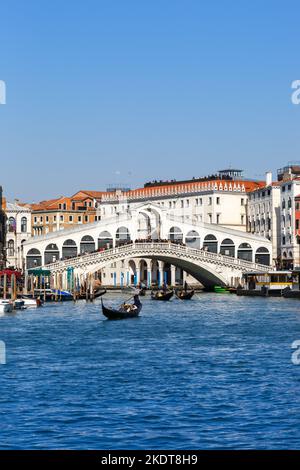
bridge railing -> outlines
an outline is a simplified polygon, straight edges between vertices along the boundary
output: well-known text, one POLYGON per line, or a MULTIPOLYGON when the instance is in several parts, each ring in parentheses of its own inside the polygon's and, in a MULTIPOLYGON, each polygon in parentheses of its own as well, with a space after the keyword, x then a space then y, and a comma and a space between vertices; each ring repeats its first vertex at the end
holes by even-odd
POLYGON ((228 266, 249 270, 265 272, 272 270, 272 267, 237 258, 232 257, 186 246, 169 242, 152 242, 148 243, 136 242, 104 250, 105 251, 91 253, 60 261, 47 265, 47 269, 54 271, 71 267, 79 266, 84 263, 92 263, 101 260, 110 259, 116 255, 133 256, 140 252, 139 257, 149 257, 161 254, 173 254, 178 257, 185 256, 208 262, 219 264, 225 264, 228 266))

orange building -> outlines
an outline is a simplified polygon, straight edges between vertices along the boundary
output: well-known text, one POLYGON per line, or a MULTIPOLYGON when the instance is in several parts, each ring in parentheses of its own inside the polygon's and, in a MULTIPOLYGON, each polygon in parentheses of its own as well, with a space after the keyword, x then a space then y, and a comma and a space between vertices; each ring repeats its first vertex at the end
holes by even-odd
POLYGON ((49 200, 42 201, 36 204, 31 204, 32 216, 32 236, 38 236, 64 229, 72 228, 74 225, 90 223, 94 222, 98 220, 97 209, 102 193, 98 191, 84 191, 82 190, 70 197, 62 196, 58 198, 49 200))

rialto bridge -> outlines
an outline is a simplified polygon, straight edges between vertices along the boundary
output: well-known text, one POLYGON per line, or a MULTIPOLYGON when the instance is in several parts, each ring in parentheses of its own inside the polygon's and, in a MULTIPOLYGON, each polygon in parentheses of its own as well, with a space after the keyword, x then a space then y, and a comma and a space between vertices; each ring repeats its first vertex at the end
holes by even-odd
POLYGON ((270 270, 272 248, 269 240, 244 232, 227 228, 221 225, 200 223, 195 224, 190 221, 183 221, 178 217, 170 216, 166 210, 151 203, 142 205, 133 211, 102 220, 91 224, 87 224, 33 238, 23 244, 23 251, 27 269, 44 266, 54 274, 59 274, 62 280, 62 288, 66 286, 67 272, 72 268, 74 275, 82 280, 92 273, 102 272, 101 283, 122 286, 136 284, 142 281, 150 286, 153 282, 159 285, 166 281, 173 285, 186 275, 190 275, 205 286, 209 287, 216 284, 227 285, 236 285, 240 280, 243 272, 270 270))

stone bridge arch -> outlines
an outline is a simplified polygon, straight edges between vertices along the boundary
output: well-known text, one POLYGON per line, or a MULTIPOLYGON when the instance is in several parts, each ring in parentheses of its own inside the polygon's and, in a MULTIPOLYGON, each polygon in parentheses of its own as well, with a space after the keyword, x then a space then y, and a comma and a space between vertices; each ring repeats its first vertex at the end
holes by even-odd
MULTIPOLYGON (((207 288, 211 288, 215 285, 228 285, 228 279, 223 274, 221 269, 214 269, 213 264, 197 262, 194 262, 186 258, 175 256, 177 255, 152 255, 132 252, 125 255, 120 255, 119 259, 115 259, 115 261, 131 261, 140 258, 164 262, 182 269, 193 277, 207 288)), ((83 270, 79 269, 77 274, 92 274, 108 266, 111 262, 111 259, 91 266, 86 266, 83 270)))

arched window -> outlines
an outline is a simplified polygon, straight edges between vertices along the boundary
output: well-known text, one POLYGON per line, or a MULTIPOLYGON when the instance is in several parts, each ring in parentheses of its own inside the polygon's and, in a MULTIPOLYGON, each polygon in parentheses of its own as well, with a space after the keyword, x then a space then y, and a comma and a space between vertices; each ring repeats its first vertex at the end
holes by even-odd
POLYGON ((253 257, 253 251, 251 245, 248 243, 241 243, 238 248, 238 252, 237 257, 240 259, 253 262, 252 261, 253 257))
POLYGON ((56 244, 52 243, 47 246, 44 253, 45 263, 46 264, 54 263, 55 262, 59 260, 59 252, 58 248, 56 244))
POLYGON ((22 217, 21 222, 21 231, 22 233, 26 233, 27 231, 27 219, 26 217, 22 217))
POLYGON ((9 217, 8 222, 8 232, 16 232, 16 219, 13 217, 9 217))
POLYGON ((72 258, 77 256, 77 246, 75 241, 71 239, 67 239, 63 244, 62 251, 62 257, 63 259, 72 258))
POLYGON ((121 227, 117 229, 116 234, 116 246, 119 246, 125 244, 130 241, 130 233, 127 227, 121 227))
POLYGON ((198 232, 194 230, 187 232, 187 234, 185 240, 186 245, 190 247, 199 249, 200 247, 200 237, 198 232))
POLYGON ((105 249, 112 248, 113 246, 113 239, 111 234, 107 231, 102 231, 104 232, 101 232, 98 238, 98 249, 105 249))
POLYGON ((169 240, 173 242, 180 242, 180 244, 183 240, 183 234, 180 228, 174 226, 173 228, 172 226, 169 232, 169 240))
POLYGON ((255 258, 255 262, 259 264, 270 265, 270 255, 268 249, 264 247, 259 247, 256 251, 255 258))
POLYGON ((230 238, 229 240, 228 238, 223 240, 220 246, 220 254, 232 257, 236 256, 235 255, 235 247, 234 243, 230 238))
POLYGON ((42 265, 42 257, 40 251, 37 249, 33 248, 29 250, 26 257, 26 268, 29 269, 37 267, 42 265))
POLYGON ((215 236, 211 234, 205 236, 203 244, 203 248, 207 251, 215 253, 219 252, 218 251, 218 244, 217 240, 215 236))
POLYGON ((14 246, 14 240, 9 240, 7 244, 8 252, 7 250, 7 255, 10 257, 14 256, 15 251, 14 246))
POLYGON ((95 242, 92 236, 86 235, 87 236, 83 236, 80 243, 80 253, 89 253, 95 251, 95 242))

